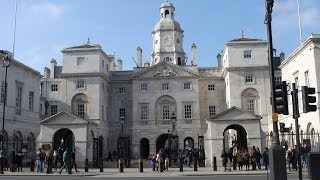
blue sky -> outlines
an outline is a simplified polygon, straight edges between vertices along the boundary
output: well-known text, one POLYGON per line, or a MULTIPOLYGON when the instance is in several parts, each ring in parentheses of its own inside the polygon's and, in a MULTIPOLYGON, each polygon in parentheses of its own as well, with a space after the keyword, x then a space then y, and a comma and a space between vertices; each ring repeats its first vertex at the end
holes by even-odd
MULTIPOLYGON (((43 0, 18 0, 15 58, 25 64, 43 73, 44 67, 50 67, 50 62, 53 57, 58 61, 58 65, 62 65, 62 56, 61 49, 86 43, 89 36, 91 44, 100 44, 107 54, 114 54, 123 60, 123 68, 128 71, 135 65, 131 57, 136 58, 136 49, 139 45, 143 50, 143 62, 150 61, 150 57, 152 45, 151 32, 154 26, 160 20, 159 9, 164 0, 43 0)), ((216 55, 223 49, 226 42, 233 39, 241 37, 241 30, 247 38, 267 39, 266 27, 264 23, 265 11, 265 0, 225 0, 221 1, 211 0, 169 0, 176 7, 175 17, 184 31, 184 49, 188 57, 191 57, 191 46, 194 42, 197 46, 197 62, 199 67, 216 67, 216 55)), ((275 0, 272 17, 273 43, 278 55, 282 50, 287 56, 300 45, 297 6, 297 0, 275 0)), ((308 38, 313 33, 320 33, 320 0, 300 0, 300 6, 302 25, 303 39, 308 38)), ((14 0, 0 0, 1 4, 0 17, 1 26, 0 31, 0 49, 12 50, 13 42, 14 0)))

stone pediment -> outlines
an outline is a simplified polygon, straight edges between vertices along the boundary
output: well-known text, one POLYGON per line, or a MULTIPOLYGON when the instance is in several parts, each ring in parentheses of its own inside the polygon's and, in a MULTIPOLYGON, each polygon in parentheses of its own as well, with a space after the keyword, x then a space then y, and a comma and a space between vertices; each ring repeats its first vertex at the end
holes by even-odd
POLYGON ((208 119, 208 121, 215 121, 236 120, 260 120, 262 117, 258 115, 251 113, 250 113, 239 108, 234 106, 234 107, 227 109, 227 110, 220 113, 211 118, 208 119))
POLYGON ((184 66, 179 66, 167 61, 163 61, 159 63, 155 65, 154 65, 147 69, 137 73, 133 75, 133 79, 148 78, 169 78, 188 77, 192 77, 199 76, 198 72, 190 71, 192 70, 182 67, 184 66))
POLYGON ((88 121, 78 117, 70 113, 63 111, 62 111, 58 113, 41 121, 40 120, 40 124, 45 125, 50 125, 48 124, 57 125, 73 125, 88 124, 88 121))

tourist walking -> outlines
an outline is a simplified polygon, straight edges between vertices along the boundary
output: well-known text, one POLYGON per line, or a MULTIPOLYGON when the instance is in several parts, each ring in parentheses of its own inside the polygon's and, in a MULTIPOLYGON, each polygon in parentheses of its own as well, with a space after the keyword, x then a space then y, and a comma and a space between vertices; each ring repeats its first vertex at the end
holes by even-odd
POLYGON ((71 165, 70 169, 71 167, 71 169, 74 168, 76 172, 80 172, 77 170, 77 166, 75 158, 76 160, 75 155, 75 153, 76 149, 74 149, 71 154, 71 159, 70 157, 71 165))
POLYGON ((62 157, 63 161, 63 165, 60 170, 59 173, 60 175, 63 169, 67 169, 67 172, 68 170, 70 175, 71 170, 70 172, 69 165, 69 160, 70 162, 68 148, 66 148, 63 154, 63 159, 62 157))
POLYGON ((37 168, 37 173, 42 173, 43 171, 43 155, 42 150, 40 147, 36 153, 37 168))
POLYGON ((269 165, 269 161, 268 148, 266 147, 265 146, 264 151, 262 155, 263 161, 265 166, 265 170, 267 170, 269 165))

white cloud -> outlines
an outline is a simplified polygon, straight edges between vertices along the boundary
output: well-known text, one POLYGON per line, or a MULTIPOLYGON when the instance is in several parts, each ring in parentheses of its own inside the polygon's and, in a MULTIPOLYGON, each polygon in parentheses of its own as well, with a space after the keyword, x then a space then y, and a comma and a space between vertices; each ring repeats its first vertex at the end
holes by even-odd
POLYGON ((56 4, 51 3, 53 2, 43 1, 39 1, 39 3, 37 4, 33 4, 29 5, 29 12, 31 16, 36 17, 47 17, 57 19, 59 19, 62 15, 64 11, 64 7, 56 4))

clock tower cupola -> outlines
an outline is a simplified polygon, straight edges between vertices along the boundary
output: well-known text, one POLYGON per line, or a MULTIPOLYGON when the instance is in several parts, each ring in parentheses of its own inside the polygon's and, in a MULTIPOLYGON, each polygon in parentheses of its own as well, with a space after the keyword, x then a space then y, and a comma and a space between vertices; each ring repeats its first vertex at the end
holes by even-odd
POLYGON ((153 46, 152 51, 151 57, 152 61, 152 65, 156 64, 162 61, 169 61, 175 64, 183 66, 186 64, 185 59, 185 54, 183 48, 183 31, 180 26, 180 25, 174 18, 175 7, 167 0, 160 6, 160 21, 156 24, 152 33, 153 46))

